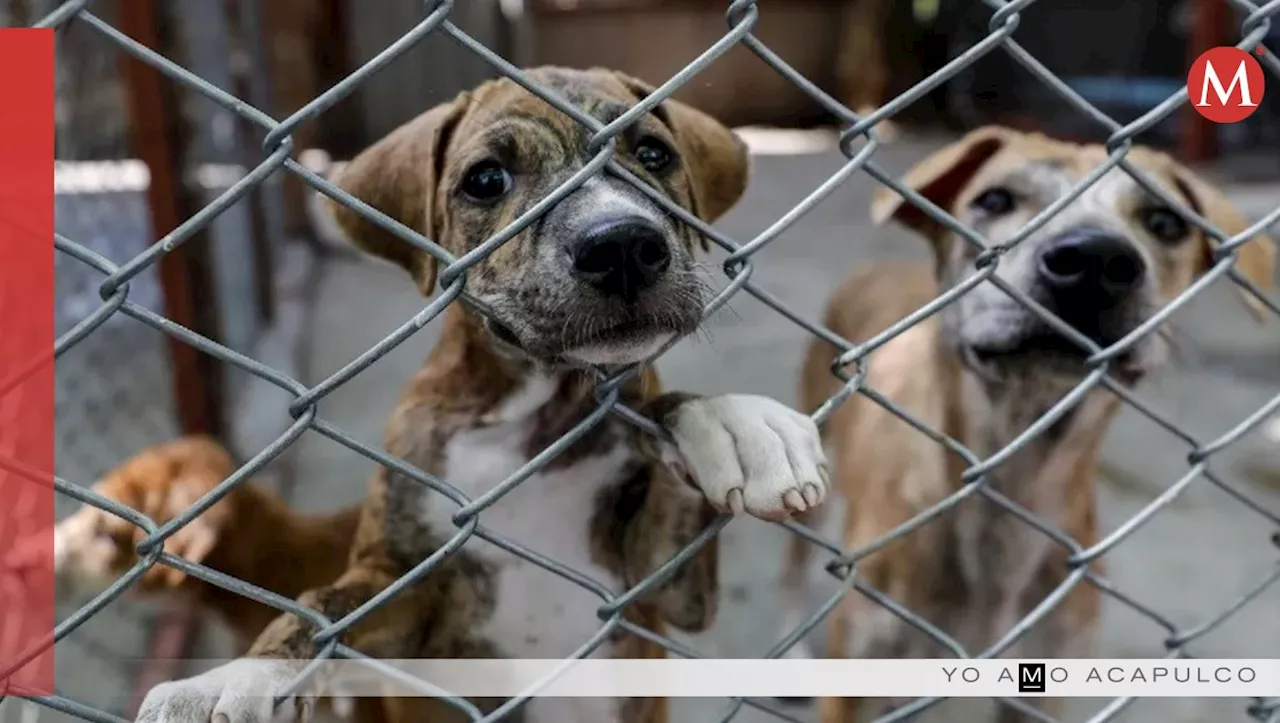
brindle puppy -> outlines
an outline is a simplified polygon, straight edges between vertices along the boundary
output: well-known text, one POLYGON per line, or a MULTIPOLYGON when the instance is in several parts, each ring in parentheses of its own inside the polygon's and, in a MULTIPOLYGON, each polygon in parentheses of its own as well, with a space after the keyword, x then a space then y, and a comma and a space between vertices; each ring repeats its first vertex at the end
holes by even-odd
MULTIPOLYGON (((705 295, 694 269, 700 236, 623 180, 603 175, 588 182, 468 272, 467 289, 496 314, 489 319, 455 304, 447 311, 442 340, 406 389, 386 429, 389 452, 457 486, 473 500, 495 488, 590 414, 597 407, 587 366, 641 362, 699 324, 705 295)), ((700 398, 680 393, 660 394, 655 374, 648 369, 621 392, 625 402, 666 429, 676 445, 654 445, 625 422, 610 415, 481 514, 482 527, 570 567, 617 594, 634 585, 694 538, 719 509, 775 520, 820 504, 826 492, 825 462, 812 420, 766 398, 742 395, 700 398)), ((588 132, 509 80, 485 84, 409 122, 350 162, 336 182, 389 217, 438 241, 461 257, 530 209, 588 161, 588 132)), ((474 536, 456 555, 361 619, 342 637, 344 643, 375 657, 568 657, 599 629, 600 596, 474 536)), ((667 100, 619 137, 617 160, 658 192, 708 222, 724 213, 743 194, 748 170, 746 148, 727 128, 688 106, 667 100)), ((375 473, 348 569, 337 582, 300 598, 333 621, 348 615, 435 552, 456 529, 450 518, 458 507, 401 474, 382 468, 375 473)), ((267 719, 270 695, 316 653, 312 626, 284 614, 259 637, 250 656, 200 676, 161 685, 149 693, 138 720, 199 723, 224 716, 235 723, 267 719)), ((717 550, 712 543, 625 614, 635 623, 660 631, 665 622, 693 631, 710 625, 717 602, 717 550)), ((614 120, 652 91, 643 83, 612 71, 541 68, 530 77, 605 123, 614 120)), ((524 706, 526 720, 554 722, 665 721, 663 700, 539 699, 524 706)), ((336 219, 357 246, 407 269, 424 295, 436 287, 436 260, 341 206, 336 219)), ((662 647, 622 634, 596 651, 601 656, 662 657, 662 647)))

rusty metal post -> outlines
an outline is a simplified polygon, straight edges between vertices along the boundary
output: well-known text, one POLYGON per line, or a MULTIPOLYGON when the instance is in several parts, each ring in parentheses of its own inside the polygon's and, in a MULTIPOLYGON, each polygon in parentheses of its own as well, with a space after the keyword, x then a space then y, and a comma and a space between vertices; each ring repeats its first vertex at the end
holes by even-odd
MULTIPOLYGON (((1213 47, 1228 44, 1228 23, 1231 14, 1225 0, 1195 0, 1194 19, 1188 43, 1188 68, 1200 54, 1213 47)), ((1218 155, 1218 125, 1202 117, 1191 106, 1183 108, 1179 154, 1185 162, 1202 163, 1216 159, 1218 155)))
MULTIPOLYGON (((173 230, 199 208, 186 182, 185 148, 187 135, 176 89, 152 68, 128 55, 121 54, 126 85, 135 155, 149 168, 150 180, 147 195, 153 230, 158 239, 173 230)), ((174 251, 162 256, 157 265, 164 298, 164 314, 168 319, 212 339, 219 339, 217 306, 208 255, 207 232, 201 231, 174 251)), ((174 397, 179 424, 184 433, 207 433, 221 438, 225 431, 221 371, 215 360, 171 336, 168 340, 173 370, 174 397)), ((121 30, 138 42, 170 57, 180 57, 156 0, 121 0, 118 5, 121 30)))
MULTIPOLYGON (((121 56, 131 118, 134 154, 148 166, 150 177, 147 193, 153 232, 158 239, 171 231, 197 210, 191 189, 187 187, 186 159, 187 131, 176 88, 152 68, 122 52, 121 56)), ((166 318, 212 339, 218 339, 218 308, 209 260, 207 233, 203 230, 157 262, 166 318)), ((223 401, 221 371, 215 360, 171 336, 167 340, 170 353, 175 409, 183 433, 204 433, 225 439, 226 424, 223 401)), ((148 689, 175 676, 196 620, 188 607, 181 607, 160 616, 148 642, 148 662, 143 668, 132 693, 131 710, 136 711, 148 689)), ((121 0, 118 4, 120 29, 141 44, 172 58, 176 57, 172 29, 154 0, 121 0)))
MULTIPOLYGON (((355 70, 356 66, 352 61, 348 31, 348 2, 334 0, 319 4, 316 26, 313 31, 312 52, 317 75, 316 79, 322 90, 331 87, 355 70)), ((319 145, 338 159, 350 159, 369 142, 364 136, 362 117, 359 111, 360 92, 358 88, 351 96, 341 101, 327 111, 320 129, 319 145)))
MULTIPOLYGON (((281 118, 300 108, 323 91, 317 84, 313 33, 317 30, 318 3, 307 0, 271 0, 261 3, 262 33, 266 47, 267 69, 271 76, 271 109, 281 118)), ((305 204, 306 186, 290 173, 281 180, 284 205, 283 222, 286 235, 309 240, 312 234, 305 204)), ((310 121, 301 124, 293 132, 294 152, 317 146, 317 123, 310 121)))
MULTIPOLYGON (((225 0, 224 11, 228 17, 236 53, 243 62, 232 64, 234 91, 240 98, 247 98, 256 105, 262 103, 264 94, 254 92, 254 85, 266 83, 270 78, 254 77, 269 73, 262 60, 260 23, 258 2, 236 0, 225 0)), ((278 230, 269 222, 266 208, 268 187, 258 186, 251 190, 247 197, 249 208, 255 276, 254 285, 259 325, 267 326, 274 322, 276 307, 274 281, 275 272, 274 233, 278 230)), ((257 142, 262 133, 255 125, 246 119, 238 118, 239 141, 238 156, 247 173, 263 156, 257 142)))

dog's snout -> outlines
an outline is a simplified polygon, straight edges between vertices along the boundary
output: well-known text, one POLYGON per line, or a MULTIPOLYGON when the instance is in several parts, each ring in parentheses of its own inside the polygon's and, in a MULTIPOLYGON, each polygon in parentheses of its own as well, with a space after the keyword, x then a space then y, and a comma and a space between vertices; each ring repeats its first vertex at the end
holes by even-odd
POLYGON ((670 250, 663 232, 651 222, 638 217, 627 217, 591 227, 577 238, 568 249, 574 275, 608 295, 627 297, 653 285, 669 267, 671 259, 670 250))
POLYGON ((1052 241, 1040 252, 1038 269, 1040 278, 1059 308, 1083 312, 1104 310, 1120 302, 1141 283, 1146 269, 1143 259, 1135 245, 1122 238, 1099 231, 1082 230, 1065 233, 1052 241))

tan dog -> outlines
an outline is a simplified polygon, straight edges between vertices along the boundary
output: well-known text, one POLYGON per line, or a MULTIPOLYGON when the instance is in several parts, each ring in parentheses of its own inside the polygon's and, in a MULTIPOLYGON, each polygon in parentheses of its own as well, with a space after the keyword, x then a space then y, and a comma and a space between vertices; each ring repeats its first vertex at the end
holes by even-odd
MULTIPOLYGON (((215 505, 165 540, 165 551, 289 598, 335 579, 343 570, 361 512, 358 505, 327 514, 301 515, 290 509, 283 498, 248 479, 215 505)), ((159 525, 167 524, 234 472, 238 466, 223 445, 205 436, 191 436, 145 449, 107 472, 92 488, 96 493, 139 512, 159 525)), ((55 572, 81 593, 98 594, 139 562, 134 546, 146 536, 145 531, 126 520, 87 503, 53 527, 55 572)), ((180 602, 216 616, 233 632, 238 649, 244 652, 279 611, 162 564, 153 565, 133 584, 127 594, 167 602, 180 602)), ((48 541, 42 540, 5 558, 10 568, 38 562, 48 541)), ((334 708, 344 716, 352 703, 345 701, 334 708)), ((368 714, 360 715, 363 723, 374 721, 368 714)))
MULTIPOLYGON (((165 541, 165 551, 291 598, 342 573, 360 510, 355 506, 329 514, 309 516, 293 512, 280 497, 250 480, 237 486, 232 493, 165 541)), ((223 446, 208 437, 188 437, 145 449, 108 472, 92 489, 97 493, 140 512, 158 524, 165 525, 234 472, 237 466, 223 446)), ((100 591, 139 562, 134 546, 146 536, 144 530, 113 514, 87 504, 54 526, 54 562, 57 573, 88 592, 100 591)), ((215 612, 236 633, 244 650, 278 612, 271 608, 189 576, 178 569, 156 563, 129 590, 148 596, 176 593, 203 609, 215 612)))
MULTIPOLYGON (((992 284, 982 283, 940 312, 869 354, 866 384, 925 424, 959 441, 982 459, 1001 450, 1085 377, 1085 355, 992 284)), ((1104 347, 1124 337, 1207 269, 1211 257, 1207 239, 1119 170, 1114 170, 1002 258, 997 274, 1104 347)), ((1068 551, 986 499, 976 496, 860 561, 859 578, 938 627, 975 654, 996 641, 1066 579, 1068 551)), ((996 244, 1006 241, 1040 211, 1105 161, 1105 150, 987 126, 923 160, 906 174, 903 182, 996 244)), ((847 511, 842 543, 848 551, 864 547, 959 489, 966 462, 875 403, 856 394, 834 412, 823 428, 847 511)), ((1101 440, 1121 401, 1108 391, 1098 390, 988 475, 988 485, 1087 547, 1097 542, 1093 487, 1101 440)), ((885 188, 872 202, 874 220, 900 222, 932 241, 938 263, 883 263, 855 272, 835 291, 827 307, 825 325, 854 343, 868 340, 973 273, 973 248, 885 188)), ((828 657, 945 657, 949 654, 923 633, 858 593, 850 593, 829 618, 828 657)), ((1007 653, 1013 657, 1088 657, 1100 610, 1097 589, 1083 582, 1007 653)), ((1136 148, 1128 159, 1228 235, 1244 232, 1251 224, 1218 192, 1163 154, 1136 148)), ((842 386, 829 370, 838 350, 818 342, 809 348, 800 389, 807 409, 815 409, 842 386)), ((1134 384, 1160 366, 1166 340, 1152 334, 1112 367, 1117 377, 1134 384)), ((1262 289, 1272 286, 1276 251, 1270 239, 1258 236, 1239 249, 1237 267, 1262 289)), ((820 706, 822 723, 872 720, 889 702, 825 699, 820 706)), ((792 590, 803 590, 807 543, 797 542, 786 572, 792 590)), ((1062 701, 1030 698, 1056 715, 1062 701)), ((1019 720, 1020 713, 1003 706, 1000 721, 1019 720)))
MULTIPOLYGON (((290 598, 341 574, 359 518, 359 507, 348 507, 329 514, 303 515, 293 511, 281 497, 252 480, 246 480, 215 505, 165 540, 165 551, 290 598)), ((221 444, 209 437, 191 436, 145 449, 109 471, 92 488, 96 493, 136 510, 159 525, 167 524, 232 474, 239 467, 221 444)), ((90 592, 103 589, 139 562, 134 545, 146 536, 144 530, 113 514, 87 504, 54 526, 55 565, 57 573, 90 592)), ((174 592, 219 615, 236 634, 244 650, 279 612, 237 594, 232 594, 164 564, 155 564, 129 589, 150 597, 174 592)))
MULTIPOLYGON (((702 238, 629 183, 609 175, 594 177, 468 272, 467 291, 497 315, 489 319, 456 303, 446 312, 440 342, 406 388, 386 430, 388 452, 478 498, 515 473, 596 409, 591 366, 639 363, 700 324, 705 292, 693 260, 702 238)), ((634 585, 692 540, 720 508, 776 520, 822 502, 827 487, 820 439, 812 420, 770 399, 740 394, 706 398, 659 391, 656 375, 649 368, 622 389, 622 400, 670 433, 674 446, 660 445, 611 414, 479 516, 482 528, 570 567, 616 594, 634 585)), ((589 132, 510 80, 499 79, 424 113, 356 157, 335 179, 340 187, 461 256, 501 230, 586 164, 589 132)), ((464 657, 565 658, 600 630, 599 595, 475 536, 422 579, 365 616, 343 636, 343 643, 377 658, 464 657)), ((334 584, 307 592, 299 600, 333 620, 347 616, 431 555, 455 532, 454 503, 399 472, 380 468, 374 475, 348 568, 334 584)), ((727 128, 690 107, 667 100, 620 136, 615 160, 662 195, 706 221, 716 219, 737 201, 747 184, 746 148, 727 128)), ((268 720, 272 695, 317 651, 311 626, 288 614, 271 623, 246 658, 191 679, 162 684, 148 694, 138 720, 203 722, 225 715, 237 723, 268 720)), ((667 580, 625 612, 632 622, 660 632, 666 624, 699 631, 711 623, 717 604, 717 550, 711 543, 667 580)), ((530 70, 532 79, 603 122, 613 121, 653 90, 639 81, 607 70, 530 70)), ((665 701, 537 698, 519 708, 528 722, 664 721, 665 701)), ((334 208, 340 227, 360 248, 404 267, 425 295, 434 291, 435 259, 344 207, 334 208)), ((622 632, 596 650, 595 656, 661 658, 663 647, 622 632)))

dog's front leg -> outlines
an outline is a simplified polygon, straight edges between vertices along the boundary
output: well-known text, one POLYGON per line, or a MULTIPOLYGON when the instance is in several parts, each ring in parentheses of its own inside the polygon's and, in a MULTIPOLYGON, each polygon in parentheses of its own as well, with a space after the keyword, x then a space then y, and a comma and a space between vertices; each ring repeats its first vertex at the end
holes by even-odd
MULTIPOLYGON (((292 680, 319 651, 312 638, 317 631, 314 625, 288 612, 279 616, 261 633, 246 656, 193 677, 160 684, 147 693, 136 718, 139 723, 200 723, 227 721, 238 723, 265 723, 273 719, 273 697, 292 680)), ((413 642, 421 640, 433 610, 442 607, 426 586, 419 584, 398 594, 360 620, 342 636, 342 642, 369 656, 380 658, 408 658, 413 642)), ((397 581, 399 571, 392 565, 359 559, 333 584, 303 594, 297 601, 336 622, 397 581)), ((307 685, 286 703, 304 722, 310 718, 319 691, 316 684, 307 685)))
MULTIPOLYGON (((669 438, 664 440, 640 431, 637 445, 653 461, 644 478, 619 497, 634 499, 633 510, 620 515, 627 525, 621 550, 626 580, 633 586, 670 560, 712 523, 717 511, 745 512, 764 519, 779 520, 822 504, 828 489, 827 469, 818 433, 811 419, 769 398, 749 395, 730 395, 706 398, 675 392, 653 398, 640 407, 640 412, 660 425, 669 438)), ((718 549, 713 538, 674 571, 649 597, 667 621, 686 631, 700 631, 711 625, 718 603, 718 549)))
MULTIPOLYGON (((621 523, 625 527, 613 533, 623 535, 617 550, 621 555, 621 572, 629 588, 638 585, 672 559, 714 521, 717 513, 706 501, 701 492, 674 476, 664 465, 655 460, 638 477, 627 482, 619 491, 616 517, 609 524, 621 523)), ((718 540, 713 537, 667 576, 644 600, 652 604, 665 621, 687 632, 700 632, 711 625, 717 608, 718 580, 718 540)), ((600 529, 602 535, 608 534, 608 529, 600 529)))

